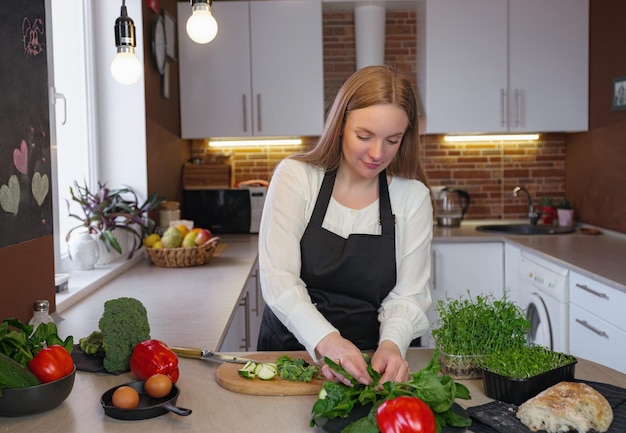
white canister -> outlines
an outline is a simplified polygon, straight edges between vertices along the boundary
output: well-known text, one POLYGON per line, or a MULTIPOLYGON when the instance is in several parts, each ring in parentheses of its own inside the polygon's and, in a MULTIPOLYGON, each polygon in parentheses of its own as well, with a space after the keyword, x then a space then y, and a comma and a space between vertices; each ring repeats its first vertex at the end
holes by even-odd
POLYGON ((70 258, 74 266, 79 270, 90 270, 94 268, 99 256, 97 241, 87 232, 82 232, 80 233, 72 234, 68 245, 70 258))

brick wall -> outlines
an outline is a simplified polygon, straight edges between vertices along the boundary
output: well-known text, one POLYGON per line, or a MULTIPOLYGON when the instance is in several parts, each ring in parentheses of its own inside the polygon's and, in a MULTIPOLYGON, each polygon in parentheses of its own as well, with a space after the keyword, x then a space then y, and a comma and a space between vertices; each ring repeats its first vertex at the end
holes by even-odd
MULTIPOLYGON (((513 198, 512 189, 518 185, 526 186, 536 202, 540 197, 553 197, 558 200, 563 196, 565 172, 565 137, 561 134, 541 135, 539 142, 489 143, 444 143, 442 135, 425 136, 423 142, 423 157, 431 184, 452 186, 464 189, 471 194, 471 205, 466 218, 473 219, 495 218, 500 219, 526 218, 527 210, 525 198, 513 198)), ((352 12, 327 12, 323 18, 325 106, 327 110, 341 84, 355 69, 354 21, 352 12)), ((250 179, 269 179, 274 166, 287 155, 301 151, 315 142, 315 138, 308 138, 302 147, 257 147, 213 150, 205 150, 203 142, 193 142, 191 155, 202 156, 204 152, 232 152, 234 183, 250 179)), ((416 87, 416 17, 414 12, 386 11, 386 35, 385 62, 393 65, 408 74, 416 87)))

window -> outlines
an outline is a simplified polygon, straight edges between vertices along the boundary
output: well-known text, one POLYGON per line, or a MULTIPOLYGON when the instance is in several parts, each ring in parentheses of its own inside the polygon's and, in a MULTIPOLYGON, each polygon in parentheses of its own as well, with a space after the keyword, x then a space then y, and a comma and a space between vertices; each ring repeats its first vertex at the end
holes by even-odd
MULTIPOLYGON (((92 187, 97 186, 98 181, 105 182, 114 189, 126 185, 131 186, 140 197, 147 198, 146 132, 144 80, 127 87, 115 82, 110 73, 110 65, 116 53, 113 26, 120 13, 121 1, 83 0, 46 0, 47 16, 49 74, 54 101, 51 116, 52 181, 53 191, 55 254, 56 273, 70 273, 69 292, 56 297, 57 311, 62 311, 141 259, 141 255, 135 255, 134 260, 120 260, 87 272, 74 272, 68 257, 65 237, 69 229, 80 223, 68 215, 66 199, 70 197, 69 188, 75 180, 81 183, 85 181, 92 187)), ((143 0, 126 0, 126 6, 135 23, 137 39, 136 54, 141 62, 144 54, 142 12, 143 0)), ((75 204, 73 209, 81 211, 75 204)))
MULTIPOLYGON (((97 142, 93 133, 94 126, 89 114, 94 112, 94 104, 89 98, 94 81, 90 76, 87 47, 89 42, 85 30, 85 23, 90 12, 89 3, 82 0, 50 1, 52 26, 47 27, 51 30, 53 45, 51 50, 53 59, 55 123, 52 135, 53 173, 56 196, 55 200, 55 263, 62 263, 62 258, 68 253, 64 235, 79 222, 68 215, 66 199, 70 199, 70 186, 75 180, 93 185, 97 176, 93 159, 97 152, 97 142)), ((75 204, 72 208, 75 212, 79 210, 75 204)))

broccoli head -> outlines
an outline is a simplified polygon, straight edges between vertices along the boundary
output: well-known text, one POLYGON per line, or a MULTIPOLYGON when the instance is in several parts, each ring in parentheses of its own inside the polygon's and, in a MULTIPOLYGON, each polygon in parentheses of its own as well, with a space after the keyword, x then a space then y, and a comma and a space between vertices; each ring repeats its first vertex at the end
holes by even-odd
POLYGON ((103 344, 105 355, 103 362, 104 369, 110 373, 118 373, 130 371, 130 358, 136 343, 150 339, 150 329, 147 316, 147 312, 144 306, 139 300, 128 297, 123 297, 106 301, 104 305, 104 311, 99 323, 99 328, 103 335, 103 344))

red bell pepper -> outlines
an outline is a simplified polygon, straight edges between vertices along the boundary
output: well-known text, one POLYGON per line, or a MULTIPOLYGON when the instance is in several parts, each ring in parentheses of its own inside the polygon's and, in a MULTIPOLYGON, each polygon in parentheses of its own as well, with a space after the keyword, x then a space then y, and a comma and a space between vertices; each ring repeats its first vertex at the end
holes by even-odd
POLYGON ((62 345, 53 345, 49 347, 41 349, 28 363, 29 368, 34 375, 43 383, 54 381, 69 375, 74 370, 74 363, 70 353, 62 345))
POLYGON ((168 346, 162 341, 153 339, 144 341, 137 344, 134 349, 130 359, 130 367, 133 374, 141 380, 145 380, 156 374, 163 374, 169 377, 172 383, 176 383, 179 377, 178 358, 176 354, 170 350, 168 346))
POLYGON ((417 397, 401 396, 384 402, 377 408, 376 418, 379 429, 381 433, 435 433, 436 429, 436 423, 434 413, 428 405, 417 397))

